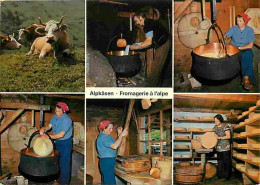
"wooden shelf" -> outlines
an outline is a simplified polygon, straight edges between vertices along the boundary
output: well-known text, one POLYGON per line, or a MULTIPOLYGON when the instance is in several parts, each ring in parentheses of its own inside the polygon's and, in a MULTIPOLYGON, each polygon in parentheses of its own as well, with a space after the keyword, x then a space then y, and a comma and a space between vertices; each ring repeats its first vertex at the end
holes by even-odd
POLYGON ((191 150, 193 148, 172 148, 175 150, 191 150))
POLYGON ((259 177, 256 177, 249 174, 245 172, 246 175, 250 178, 254 180, 255 182, 260 183, 260 181, 259 177))
POLYGON ((237 121, 238 121, 249 115, 249 113, 253 112, 259 108, 259 105, 256 105, 256 107, 250 111, 247 111, 249 112, 241 117, 242 118, 237 119, 237 121))
POLYGON ((176 133, 206 133, 208 131, 173 131, 176 133))

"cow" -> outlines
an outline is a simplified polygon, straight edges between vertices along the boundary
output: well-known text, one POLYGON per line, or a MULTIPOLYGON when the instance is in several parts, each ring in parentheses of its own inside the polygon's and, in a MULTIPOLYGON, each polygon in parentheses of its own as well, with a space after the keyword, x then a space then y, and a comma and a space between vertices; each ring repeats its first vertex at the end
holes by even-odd
POLYGON ((36 33, 35 30, 39 27, 41 27, 41 25, 33 24, 29 26, 18 30, 19 38, 18 36, 18 41, 26 41, 26 40, 31 44, 32 44, 34 40, 38 37, 44 36, 44 34, 42 33, 36 33))
POLYGON ((22 45, 18 42, 17 41, 14 37, 14 32, 13 35, 5 36, 1 34, 0 35, 1 40, 0 44, 0 48, 2 49, 4 49, 2 48, 11 50, 14 49, 20 49, 22 45))
MULTIPOLYGON (((45 23, 42 23, 42 21, 40 17, 39 16, 39 20, 41 27, 36 28, 35 32, 38 33, 46 32, 46 36, 42 37, 46 39, 46 43, 51 45, 53 50, 54 50, 54 57, 56 58, 57 55, 62 52, 62 54, 67 55, 69 55, 71 46, 70 47, 69 38, 67 32, 64 30, 69 26, 66 24, 62 24, 62 21, 64 17, 63 15, 58 23, 57 21, 51 20, 45 23)), ((32 47, 36 47, 36 42, 40 41, 39 40, 35 40, 31 48, 31 49, 35 49, 32 47)), ((40 57, 45 56, 47 56, 41 51, 40 57)), ((27 55, 32 54, 31 50, 27 55)))
POLYGON ((35 55, 40 54, 39 57, 40 59, 43 58, 48 55, 53 54, 54 58, 56 58, 52 45, 49 43, 47 43, 47 37, 45 36, 43 37, 39 37, 35 39, 31 47, 29 52, 26 55, 26 56, 31 55, 35 55))

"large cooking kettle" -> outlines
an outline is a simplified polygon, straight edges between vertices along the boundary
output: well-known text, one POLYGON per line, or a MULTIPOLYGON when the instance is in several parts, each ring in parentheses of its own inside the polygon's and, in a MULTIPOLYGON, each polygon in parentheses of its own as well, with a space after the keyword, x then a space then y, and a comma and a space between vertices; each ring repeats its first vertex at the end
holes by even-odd
POLYGON ((22 149, 21 151, 20 162, 18 168, 19 172, 25 177, 34 181, 45 180, 43 181, 53 180, 58 175, 60 170, 59 165, 59 153, 56 149, 55 151, 55 146, 53 141, 50 136, 46 133, 46 134, 52 142, 53 146, 53 150, 51 154, 45 157, 41 157, 37 156, 30 145, 32 140, 35 135, 40 134, 38 130, 31 135, 31 136, 29 140, 27 148, 22 149))

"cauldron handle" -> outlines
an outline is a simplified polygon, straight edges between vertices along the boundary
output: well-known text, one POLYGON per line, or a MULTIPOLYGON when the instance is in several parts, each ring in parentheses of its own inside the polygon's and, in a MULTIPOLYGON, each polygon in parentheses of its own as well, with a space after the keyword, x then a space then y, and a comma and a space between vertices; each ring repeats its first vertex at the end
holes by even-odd
MULTIPOLYGON (((30 148, 30 145, 32 140, 35 135, 40 134, 40 132, 39 131, 35 131, 31 136, 29 140, 27 148, 30 148)), ((54 142, 51 138, 49 134, 46 132, 44 133, 48 136, 51 141, 53 145, 53 150, 55 150, 55 146, 54 142)))
POLYGON ((108 45, 107 48, 107 54, 109 51, 109 49, 113 40, 119 36, 117 35, 115 36, 110 40, 108 45))

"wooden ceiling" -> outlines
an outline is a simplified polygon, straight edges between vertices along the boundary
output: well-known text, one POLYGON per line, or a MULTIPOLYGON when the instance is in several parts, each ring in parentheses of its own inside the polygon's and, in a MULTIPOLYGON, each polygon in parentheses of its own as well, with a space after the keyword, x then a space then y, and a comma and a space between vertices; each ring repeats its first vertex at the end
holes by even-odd
POLYGON ((232 109, 238 110, 236 111, 238 112, 248 110, 249 107, 257 105, 256 104, 257 100, 259 100, 260 96, 258 95, 236 94, 175 94, 174 97, 174 111, 195 112, 199 112, 203 109, 203 112, 213 112, 224 113, 228 112, 232 109))

